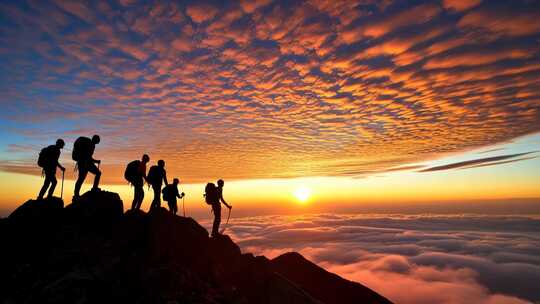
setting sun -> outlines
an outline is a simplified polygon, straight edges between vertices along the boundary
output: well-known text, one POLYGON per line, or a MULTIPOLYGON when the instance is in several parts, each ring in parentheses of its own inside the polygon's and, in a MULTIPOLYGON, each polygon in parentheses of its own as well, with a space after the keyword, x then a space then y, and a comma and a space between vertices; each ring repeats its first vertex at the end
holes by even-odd
POLYGON ((297 199, 299 202, 303 203, 307 201, 310 197, 311 195, 311 191, 310 189, 305 187, 302 187, 295 190, 294 195, 297 199))

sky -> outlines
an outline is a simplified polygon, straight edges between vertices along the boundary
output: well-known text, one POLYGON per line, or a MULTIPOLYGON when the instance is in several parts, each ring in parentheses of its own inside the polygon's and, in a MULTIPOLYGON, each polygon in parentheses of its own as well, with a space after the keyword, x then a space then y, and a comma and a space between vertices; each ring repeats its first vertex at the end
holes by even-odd
MULTIPOLYGON (((36 197, 43 180, 36 164, 39 151, 62 137, 66 142, 60 161, 66 168, 63 198, 69 204, 76 175, 70 154, 76 137, 101 135, 94 157, 102 160, 102 189, 119 193, 126 209, 131 205, 132 190, 122 176, 127 163, 149 153, 152 164, 165 159, 169 179, 180 177, 187 215, 205 222, 211 215, 202 195, 205 183, 225 179, 224 197, 234 208, 229 232, 245 251, 272 257, 293 249, 329 270, 364 284, 398 303, 445 303, 519 304, 540 300, 536 286, 540 271, 538 238, 540 207, 540 2, 531 0, 349 1, 161 1, 137 0, 69 1, 0 1, 0 217, 6 216, 25 200, 36 197)), ((149 208, 152 192, 147 188, 143 209, 149 208)), ((61 195, 60 182, 55 195, 61 195)))
MULTIPOLYGON (((0 105, 0 169, 4 187, 0 202, 6 210, 38 191, 40 171, 36 166, 37 151, 62 137, 67 143, 60 161, 68 168, 66 179, 75 178, 70 152, 77 136, 101 135, 102 140, 96 150, 96 158, 102 159, 102 183, 109 187, 127 186, 122 174, 126 164, 147 152, 153 163, 164 158, 169 175, 179 177, 183 184, 196 185, 191 197, 198 198, 204 183, 222 178, 234 186, 229 191, 236 201, 286 209, 299 200, 295 194, 302 191, 306 201, 340 205, 356 203, 539 198, 540 132, 540 7, 536 1, 254 1, 9 1, 0 3, 0 105)), ((122 187, 128 202, 130 190, 122 187)), ((65 191, 71 196, 72 186, 65 191)))

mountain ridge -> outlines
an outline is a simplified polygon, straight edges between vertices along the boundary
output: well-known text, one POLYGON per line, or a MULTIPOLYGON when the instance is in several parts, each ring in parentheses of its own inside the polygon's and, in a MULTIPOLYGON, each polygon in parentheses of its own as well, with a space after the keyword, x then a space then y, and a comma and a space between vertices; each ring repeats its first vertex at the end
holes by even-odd
POLYGON ((0 239, 5 248, 0 265, 4 270, 0 275, 0 283, 4 286, 3 303, 86 303, 121 302, 156 303, 379 303, 392 303, 361 284, 346 280, 319 267, 296 253, 287 253, 271 260, 265 257, 241 252, 240 248, 226 235, 210 239, 207 231, 193 219, 173 215, 162 208, 148 214, 141 211, 123 211, 123 204, 117 193, 101 191, 85 193, 77 202, 65 206, 59 198, 38 201, 30 200, 20 206, 6 218, 0 220, 0 239))

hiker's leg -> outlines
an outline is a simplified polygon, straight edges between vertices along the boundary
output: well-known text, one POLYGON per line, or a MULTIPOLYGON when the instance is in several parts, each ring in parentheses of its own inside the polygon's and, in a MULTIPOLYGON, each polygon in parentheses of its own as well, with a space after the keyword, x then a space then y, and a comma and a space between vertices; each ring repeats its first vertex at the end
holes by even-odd
POLYGON ((139 196, 138 205, 138 209, 140 209, 142 205, 142 203, 144 199, 144 187, 143 189, 144 184, 142 182, 139 189, 139 196))
POLYGON ((135 210, 136 208, 136 191, 134 186, 134 192, 133 199, 132 203, 131 210, 135 210))
POLYGON ((49 186, 50 182, 51 182, 48 175, 46 174, 45 176, 44 183, 38 195, 38 198, 36 199, 40 200, 44 198, 43 197, 46 191, 49 186))
POLYGON ((135 209, 136 209, 140 210, 144 196, 143 184, 141 183, 136 183, 134 186, 134 203, 135 209))
POLYGON ((152 201, 151 207, 150 209, 152 210, 160 207, 161 206, 160 197, 160 190, 161 186, 156 184, 152 184, 153 191, 154 193, 154 197, 152 201))
POLYGON ((99 189, 99 184, 101 175, 101 171, 99 169, 98 171, 95 175, 93 187, 93 189, 99 189))
POLYGON ((51 184, 50 189, 49 187, 48 195, 47 197, 49 198, 53 196, 55 188, 57 184, 57 180, 55 176, 55 174, 51 174, 50 178, 51 184))
POLYGON ((137 184, 133 184, 134 192, 132 206, 132 210, 138 209, 138 188, 139 188, 137 184))
POLYGON ((173 214, 175 214, 176 216, 178 208, 177 206, 177 203, 176 200, 173 204, 173 214))
POLYGON ((212 231, 212 236, 215 236, 219 234, 219 228, 221 220, 221 206, 218 204, 214 204, 212 207, 214 214, 214 219, 212 231))
POLYGON ((79 163, 78 166, 78 178, 75 184, 74 197, 79 197, 80 195, 80 189, 86 177, 88 172, 82 163, 79 163))
POLYGON ((160 205, 160 185, 156 184, 153 184, 152 186, 154 194, 154 197, 153 202, 157 203, 157 205, 160 205))
POLYGON ((92 189, 94 190, 99 189, 99 184, 101 173, 101 172, 93 162, 91 162, 88 167, 88 171, 94 174, 95 175, 94 180, 93 187, 92 189))

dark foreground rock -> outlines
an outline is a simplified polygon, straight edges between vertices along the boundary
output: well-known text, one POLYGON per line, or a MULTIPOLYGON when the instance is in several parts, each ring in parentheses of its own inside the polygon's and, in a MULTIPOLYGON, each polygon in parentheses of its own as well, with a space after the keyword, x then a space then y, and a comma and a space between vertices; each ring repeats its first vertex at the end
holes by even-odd
POLYGON ((359 303, 357 299, 363 299, 364 303, 392 303, 385 298, 361 284, 344 279, 319 267, 306 259, 298 253, 294 252, 289 252, 277 257, 270 262, 272 269, 290 280, 314 297, 328 304, 336 304, 359 303))
POLYGON ((256 257, 250 254, 242 254, 239 248, 229 237, 209 238, 207 231, 192 219, 171 215, 163 208, 148 214, 141 211, 123 213, 123 205, 118 195, 110 192, 90 192, 83 195, 78 201, 63 208, 63 202, 58 199, 39 201, 28 201, 12 213, 8 218, 0 220, 0 239, 3 257, 0 261, 0 303, 260 303, 389 303, 386 299, 363 286, 343 279, 318 267, 297 254, 282 256, 270 261, 264 257, 256 257))

